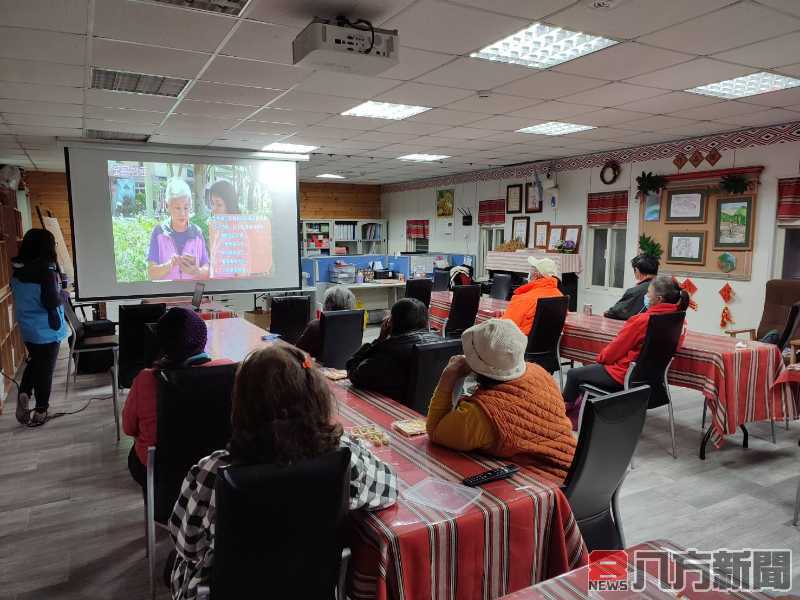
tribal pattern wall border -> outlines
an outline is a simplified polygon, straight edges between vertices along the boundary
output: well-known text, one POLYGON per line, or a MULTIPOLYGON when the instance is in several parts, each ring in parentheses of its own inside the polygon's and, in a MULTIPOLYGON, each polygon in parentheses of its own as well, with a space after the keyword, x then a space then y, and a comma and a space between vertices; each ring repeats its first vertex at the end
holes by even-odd
POLYGON ((791 142, 800 142, 800 121, 792 123, 740 130, 631 148, 561 158, 550 161, 539 161, 506 167, 502 167, 413 181, 384 185, 380 188, 382 192, 398 192, 463 183, 509 179, 527 179, 536 171, 541 174, 548 169, 555 172, 603 166, 609 160, 614 160, 621 164, 671 158, 680 153, 690 154, 696 150, 707 151, 715 148, 719 151, 791 142))

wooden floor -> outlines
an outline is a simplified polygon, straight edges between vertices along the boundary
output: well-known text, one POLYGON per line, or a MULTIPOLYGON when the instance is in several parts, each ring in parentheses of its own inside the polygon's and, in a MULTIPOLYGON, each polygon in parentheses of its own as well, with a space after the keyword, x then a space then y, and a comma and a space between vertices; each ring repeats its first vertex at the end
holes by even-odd
MULTIPOLYGON (((0 600, 52 599, 145 599, 147 592, 142 499, 139 488, 129 477, 126 462, 131 440, 116 443, 111 400, 95 400, 81 413, 53 420, 40 428, 30 429, 17 425, 10 402, 0 421, 0 600)), ((800 534, 791 524, 794 495, 800 473, 798 441, 800 425, 793 423, 789 432, 778 426, 778 445, 768 442, 769 424, 751 425, 750 448, 743 451, 739 434, 718 450, 711 449, 705 462, 696 457, 700 436, 701 399, 698 393, 674 387, 679 448, 678 461, 671 457, 665 408, 651 412, 637 452, 636 465, 624 484, 621 511, 628 545, 662 536, 688 547, 711 550, 719 547, 792 548, 796 589, 800 589, 800 534)), ((50 410, 76 410, 91 398, 110 394, 107 376, 82 376, 68 402, 64 398, 66 354, 61 353, 50 410)), ((163 536, 158 549, 162 561, 169 545, 163 536)), ((168 598, 167 589, 160 585, 159 598, 168 598)))

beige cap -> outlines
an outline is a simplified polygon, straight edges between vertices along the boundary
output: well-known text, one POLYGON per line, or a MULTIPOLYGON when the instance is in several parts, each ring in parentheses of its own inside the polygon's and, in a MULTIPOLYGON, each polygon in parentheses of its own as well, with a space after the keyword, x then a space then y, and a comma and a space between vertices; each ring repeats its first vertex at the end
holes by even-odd
POLYGON ((464 331, 462 335, 462 342, 465 358, 472 371, 498 381, 510 381, 520 377, 526 372, 525 353, 527 345, 527 338, 512 320, 494 318, 483 322, 464 331))
POLYGON ((537 270, 541 275, 553 277, 557 276, 558 272, 558 267, 554 260, 547 258, 537 258, 533 256, 528 256, 528 264, 533 268, 537 270))

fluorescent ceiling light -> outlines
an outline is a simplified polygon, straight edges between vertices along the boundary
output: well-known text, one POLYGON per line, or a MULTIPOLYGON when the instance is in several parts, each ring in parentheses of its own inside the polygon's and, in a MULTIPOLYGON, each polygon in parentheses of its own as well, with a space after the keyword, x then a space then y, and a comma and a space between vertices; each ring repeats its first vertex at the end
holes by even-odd
POLYGON ((471 53, 470 57, 493 61, 521 65, 531 68, 548 68, 617 44, 615 40, 560 28, 540 23, 534 23, 528 27, 496 42, 476 52, 471 53))
POLYGON ((341 175, 336 174, 324 173, 325 174, 320 174, 316 175, 317 178, 334 179, 345 179, 345 177, 341 175))
POLYGON ((800 79, 764 72, 759 72, 752 74, 696 87, 684 91, 704 95, 728 99, 741 98, 800 86, 800 79))
POLYGON ((419 162, 430 162, 442 160, 446 159, 450 157, 449 155, 418 154, 409 154, 397 158, 400 160, 419 162))
POLYGON ((262 151, 282 152, 291 153, 307 153, 317 149, 317 146, 303 145, 287 143, 274 142, 262 148, 262 151))
POLYGON ((343 116, 350 116, 397 120, 401 120, 426 111, 431 109, 428 107, 371 101, 367 101, 340 114, 343 116))
POLYGON ((531 126, 517 130, 517 132, 554 136, 568 134, 592 129, 596 128, 593 126, 560 122, 548 122, 531 126))

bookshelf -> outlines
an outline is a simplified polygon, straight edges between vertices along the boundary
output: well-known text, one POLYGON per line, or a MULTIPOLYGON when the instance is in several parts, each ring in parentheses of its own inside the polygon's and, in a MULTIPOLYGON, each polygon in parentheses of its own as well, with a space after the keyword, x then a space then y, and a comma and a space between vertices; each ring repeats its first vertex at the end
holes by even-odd
POLYGON ((382 254, 386 252, 387 244, 386 234, 387 230, 386 220, 302 220, 302 256, 328 256, 334 254, 336 249, 344 249, 345 255, 376 254, 382 254))

